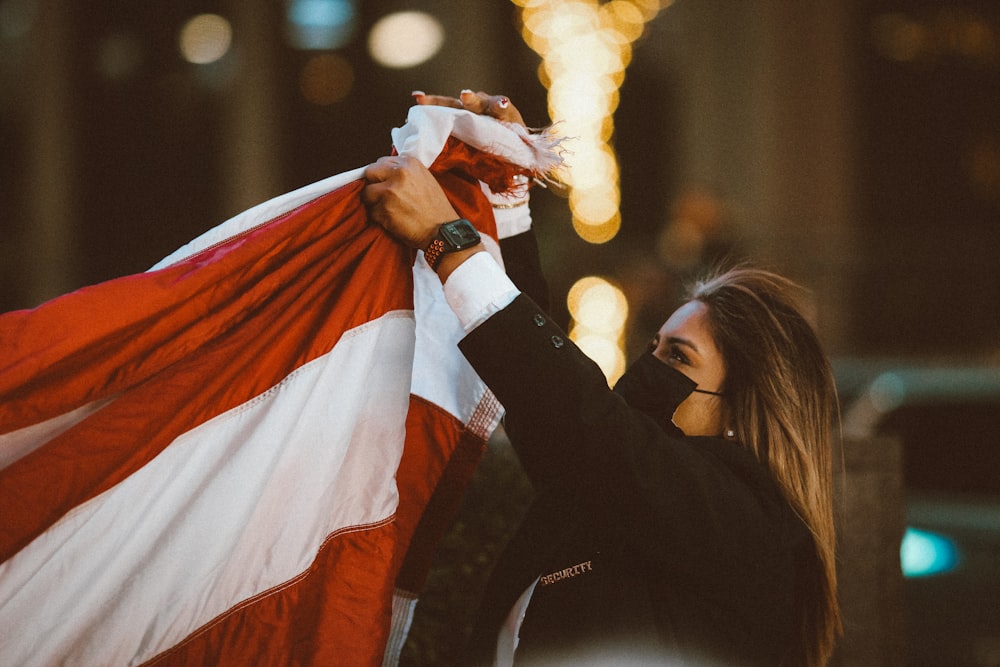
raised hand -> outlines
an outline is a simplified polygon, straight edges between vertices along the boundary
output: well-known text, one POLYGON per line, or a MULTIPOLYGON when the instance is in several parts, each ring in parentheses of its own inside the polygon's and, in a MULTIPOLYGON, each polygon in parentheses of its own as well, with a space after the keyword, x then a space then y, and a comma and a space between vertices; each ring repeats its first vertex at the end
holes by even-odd
POLYGON ((414 91, 412 94, 417 104, 442 106, 469 110, 476 114, 487 115, 508 122, 525 125, 521 114, 505 95, 493 95, 483 92, 474 92, 468 89, 462 91, 459 98, 446 96, 427 94, 421 91, 414 91))
POLYGON ((430 171, 416 159, 408 156, 393 156, 382 158, 367 167, 364 174, 368 184, 362 191, 362 199, 368 208, 370 218, 383 227, 392 235, 413 248, 425 249, 436 233, 438 226, 459 217, 430 171))

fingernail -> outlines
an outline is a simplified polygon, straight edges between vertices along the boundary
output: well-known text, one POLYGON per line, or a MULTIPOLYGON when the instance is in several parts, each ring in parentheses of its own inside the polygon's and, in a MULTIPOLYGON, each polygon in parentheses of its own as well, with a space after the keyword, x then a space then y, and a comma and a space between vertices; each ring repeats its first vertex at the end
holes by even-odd
POLYGON ((502 109, 506 109, 509 107, 510 103, 509 99, 506 97, 501 97, 498 102, 498 106, 502 109))
POLYGON ((474 94, 472 90, 470 89, 463 89, 459 95, 474 94))
POLYGON ((416 90, 411 93, 411 96, 418 97, 424 96, 426 94, 422 91, 416 90))

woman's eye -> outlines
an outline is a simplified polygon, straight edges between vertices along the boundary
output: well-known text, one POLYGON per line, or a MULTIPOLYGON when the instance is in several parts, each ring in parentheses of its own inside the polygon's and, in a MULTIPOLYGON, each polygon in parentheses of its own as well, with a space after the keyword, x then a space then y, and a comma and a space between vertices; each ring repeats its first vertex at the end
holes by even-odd
POLYGON ((690 363, 684 353, 675 346, 671 348, 670 353, 670 359, 686 365, 690 363))

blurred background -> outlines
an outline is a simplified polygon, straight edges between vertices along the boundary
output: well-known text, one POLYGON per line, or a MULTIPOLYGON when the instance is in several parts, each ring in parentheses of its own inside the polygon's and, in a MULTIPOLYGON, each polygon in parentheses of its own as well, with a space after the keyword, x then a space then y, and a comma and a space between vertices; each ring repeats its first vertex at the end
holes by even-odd
POLYGON ((518 103, 530 125, 561 121, 559 131, 570 136, 570 172, 580 182, 570 202, 536 190, 534 205, 554 291, 562 296, 584 275, 609 277, 629 300, 628 329, 651 334, 676 296, 676 282, 723 256, 747 257, 790 275, 811 290, 814 316, 831 353, 858 355, 997 355, 1000 314, 1000 4, 989 0, 866 0, 831 2, 688 0, 551 1, 365 0, 87 0, 0 0, 0 204, 0 309, 23 308, 89 283, 144 269, 191 237, 255 203, 320 178, 369 163, 389 150, 389 129, 403 123, 413 89, 456 94, 463 88, 504 92, 518 103))
MULTIPOLYGON (((608 0, 144 0, 0 0, 0 311, 34 307, 57 294, 146 268, 195 236, 256 203, 327 176, 367 164, 390 151, 390 129, 403 123, 414 90, 456 95, 463 87, 509 95, 533 127, 555 122, 567 141, 569 195, 534 189, 532 208, 553 295, 554 313, 613 380, 675 305, 685 281, 723 259, 748 259, 790 276, 808 289, 808 309, 838 369, 846 423, 858 437, 890 434, 902 441, 902 480, 908 526, 922 525, 929 540, 911 554, 952 553, 951 565, 938 572, 907 570, 907 659, 911 664, 1000 665, 999 505, 1000 315, 1000 4, 994 0, 608 0)), ((434 663, 433 647, 416 649, 415 662, 434 663)))

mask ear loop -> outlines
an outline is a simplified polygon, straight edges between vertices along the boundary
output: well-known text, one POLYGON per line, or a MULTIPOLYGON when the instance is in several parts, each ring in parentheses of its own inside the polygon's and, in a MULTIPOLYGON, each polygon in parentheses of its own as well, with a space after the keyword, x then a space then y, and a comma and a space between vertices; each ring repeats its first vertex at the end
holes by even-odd
MULTIPOLYGON (((710 395, 718 397, 723 397, 725 393, 706 390, 702 390, 696 388, 691 391, 698 393, 710 395)), ((730 428, 725 430, 724 437, 731 440, 735 438, 735 430, 730 428)))

